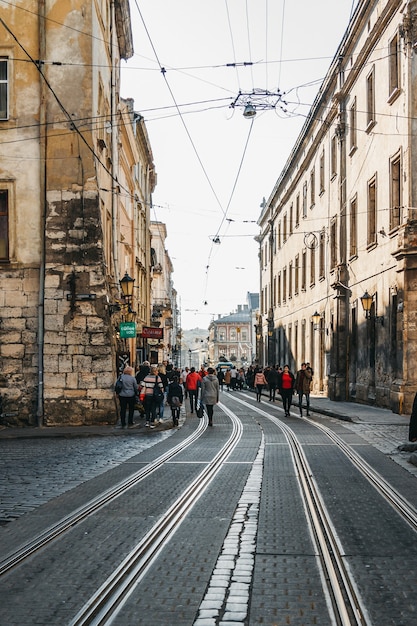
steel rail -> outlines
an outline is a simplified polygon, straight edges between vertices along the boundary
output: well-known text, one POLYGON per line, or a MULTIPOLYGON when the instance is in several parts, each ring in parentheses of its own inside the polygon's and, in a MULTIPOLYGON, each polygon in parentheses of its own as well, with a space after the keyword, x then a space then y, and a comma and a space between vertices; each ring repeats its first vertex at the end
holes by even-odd
POLYGON ((142 469, 96 496, 54 524, 47 528, 8 556, 0 562, 0 577, 21 563, 27 558, 88 517, 133 487, 160 467, 199 438, 205 430, 207 425, 207 419, 199 420, 199 426, 191 435, 142 469))
POLYGON ((321 430, 333 441, 338 445, 355 466, 362 474, 384 497, 394 509, 412 527, 414 531, 417 531, 417 511, 413 505, 409 502, 390 485, 388 481, 380 474, 366 461, 337 435, 327 427, 321 424, 315 423, 305 418, 300 418, 321 430))
POLYGON ((336 624, 343 626, 362 626, 366 625, 365 611, 362 605, 353 580, 345 565, 339 542, 331 525, 329 515, 321 498, 320 493, 312 477, 312 473, 305 454, 300 443, 292 429, 278 418, 259 408, 235 396, 234 400, 250 408, 271 421, 282 430, 289 444, 298 476, 306 511, 311 523, 317 551, 320 556, 334 613, 336 624))
POLYGON ((214 458, 184 491, 182 495, 174 502, 164 515, 135 547, 93 595, 72 620, 69 626, 97 626, 111 623, 149 568, 161 551, 164 545, 175 531, 180 523, 203 493, 235 448, 241 437, 243 429, 241 421, 224 404, 217 405, 231 418, 233 426, 231 436, 214 458))

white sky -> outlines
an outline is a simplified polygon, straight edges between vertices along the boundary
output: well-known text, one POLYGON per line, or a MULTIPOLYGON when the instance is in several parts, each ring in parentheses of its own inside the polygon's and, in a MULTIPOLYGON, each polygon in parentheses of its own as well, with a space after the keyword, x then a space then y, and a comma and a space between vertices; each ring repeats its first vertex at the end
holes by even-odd
POLYGON ((122 66, 122 97, 133 97, 135 109, 144 116, 152 148, 158 181, 153 197, 152 219, 166 223, 168 234, 166 246, 174 267, 174 286, 177 291, 183 329, 206 328, 213 316, 228 314, 246 302, 246 293, 259 291, 258 245, 253 238, 259 233, 257 222, 263 197, 268 198, 296 140, 306 116, 345 31, 357 0, 205 0, 130 0, 135 56, 122 66), (243 108, 230 106, 240 93, 250 93, 254 89, 285 94, 277 108, 259 111, 253 121, 243 118, 243 108), (242 64, 237 68, 224 66, 230 63, 242 64), (219 236, 220 244, 212 243, 215 236, 219 236))

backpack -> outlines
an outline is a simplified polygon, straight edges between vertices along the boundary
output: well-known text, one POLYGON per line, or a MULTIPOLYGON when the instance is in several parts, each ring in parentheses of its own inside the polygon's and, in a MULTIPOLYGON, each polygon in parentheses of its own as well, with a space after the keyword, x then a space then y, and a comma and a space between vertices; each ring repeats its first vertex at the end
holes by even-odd
POLYGON ((120 394, 123 388, 123 382, 121 376, 122 375, 120 375, 115 384, 114 389, 115 393, 118 395, 120 394))
POLYGON ((161 389, 158 384, 158 378, 157 375, 155 378, 155 382, 153 390, 153 398, 158 401, 161 401, 164 395, 161 389))

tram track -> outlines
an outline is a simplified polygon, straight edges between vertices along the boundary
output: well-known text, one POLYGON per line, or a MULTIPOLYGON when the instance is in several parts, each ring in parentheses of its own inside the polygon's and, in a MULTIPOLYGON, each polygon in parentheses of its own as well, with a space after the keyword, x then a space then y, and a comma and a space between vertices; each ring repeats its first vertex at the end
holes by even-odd
POLYGON ((214 478, 237 445, 242 435, 242 424, 235 414, 220 403, 218 406, 229 416, 232 422, 232 432, 228 440, 214 457, 171 506, 157 523, 147 534, 130 552, 122 562, 81 609, 70 623, 70 626, 97 626, 112 623, 117 613, 130 596, 178 525, 182 518, 184 518, 214 478))
POLYGON ((0 577, 4 575, 41 549, 97 511, 125 493, 178 454, 197 440, 205 431, 207 423, 205 419, 199 421, 198 427, 191 435, 146 466, 90 500, 45 530, 10 554, 0 562, 0 577))
POLYGON ((344 562, 344 554, 317 486, 305 454, 297 437, 291 428, 277 417, 239 398, 233 397, 235 401, 247 407, 270 420, 279 427, 284 434, 291 451, 298 478, 307 517, 310 521, 314 542, 319 556, 323 571, 323 576, 332 606, 334 623, 340 626, 364 626, 369 623, 364 606, 359 594, 354 580, 344 562))
MULTIPOLYGON (((192 478, 179 496, 148 530, 146 535, 134 545, 120 563, 116 560, 112 573, 106 572, 90 590, 91 596, 81 609, 81 601, 73 606, 71 626, 91 625, 102 626, 118 622, 117 618, 125 605, 130 609, 129 598, 137 598, 138 584, 147 582, 158 559, 174 533, 228 459, 240 440, 244 428, 240 417, 232 410, 233 406, 228 401, 228 406, 222 403, 217 406, 232 422, 232 431, 211 460, 205 462, 204 469, 192 478)), ((349 567, 349 561, 337 534, 317 483, 310 466, 303 446, 290 424, 282 420, 265 405, 266 410, 251 402, 251 396, 235 395, 227 397, 244 407, 244 423, 249 421, 264 430, 261 420, 256 420, 256 414, 267 418, 282 431, 289 450, 287 457, 293 461, 307 522, 314 547, 314 552, 332 626, 371 626, 371 622, 349 567)), ((86 503, 5 558, 0 564, 0 576, 20 564, 83 520, 125 493, 165 463, 172 462, 174 456, 196 442, 206 429, 207 421, 206 416, 190 436, 143 468, 86 503)), ((348 459, 408 524, 417 531, 417 511, 349 445, 329 428, 304 418, 298 418, 310 426, 319 429, 348 459)), ((260 476, 260 486, 256 487, 257 492, 261 490, 262 480, 260 476)), ((254 570, 249 577, 256 576, 254 570)))

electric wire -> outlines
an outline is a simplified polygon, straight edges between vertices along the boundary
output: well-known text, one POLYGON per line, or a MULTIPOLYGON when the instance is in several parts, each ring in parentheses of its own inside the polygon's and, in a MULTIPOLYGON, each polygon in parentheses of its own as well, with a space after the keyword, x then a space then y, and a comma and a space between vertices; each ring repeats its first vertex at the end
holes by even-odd
POLYGON ((237 67, 236 58, 236 54, 233 35, 231 24, 230 15, 228 4, 228 0, 225 0, 225 5, 227 17, 229 32, 230 36, 233 55, 234 62, 233 64, 235 68, 236 72, 236 77, 239 91, 241 90, 240 88, 239 73, 237 67))
POLYGON ((136 7, 155 57, 160 67, 163 78, 176 108, 184 129, 192 147, 195 155, 216 201, 223 214, 224 214, 224 209, 216 192, 196 147, 176 101, 174 94, 168 81, 164 69, 159 60, 159 58, 141 11, 137 0, 135 0, 135 5, 136 7))

